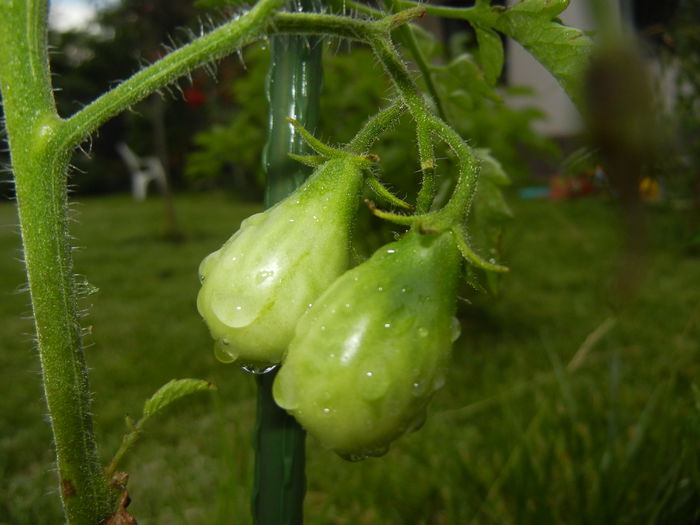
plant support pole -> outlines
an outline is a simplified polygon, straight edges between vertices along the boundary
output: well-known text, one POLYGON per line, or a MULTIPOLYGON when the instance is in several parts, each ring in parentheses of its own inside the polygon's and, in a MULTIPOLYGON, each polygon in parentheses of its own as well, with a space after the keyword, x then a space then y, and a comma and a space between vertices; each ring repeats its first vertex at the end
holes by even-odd
MULTIPOLYGON (((322 78, 321 43, 319 38, 303 36, 276 36, 271 39, 271 58, 266 88, 269 105, 269 133, 263 156, 263 163, 266 174, 265 206, 270 207, 294 191, 310 173, 308 168, 289 158, 288 153, 305 154, 308 150, 299 133, 286 119, 291 116, 308 129, 314 130, 318 122, 319 100, 322 78)), ((254 440, 256 454, 255 465, 255 481, 252 505, 253 522, 258 525, 300 525, 303 521, 303 504, 305 489, 305 433, 296 420, 276 405, 271 395, 275 371, 257 376, 258 392, 257 417, 254 440)), ((312 0, 303 0, 296 10, 313 10, 312 0)))

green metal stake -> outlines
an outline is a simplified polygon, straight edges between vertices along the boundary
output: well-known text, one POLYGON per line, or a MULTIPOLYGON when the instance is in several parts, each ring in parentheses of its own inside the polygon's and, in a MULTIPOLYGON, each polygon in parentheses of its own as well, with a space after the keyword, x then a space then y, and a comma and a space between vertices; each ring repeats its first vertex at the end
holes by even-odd
MULTIPOLYGON (((311 131, 317 126, 322 75, 321 43, 319 38, 280 36, 271 39, 271 59, 266 88, 270 106, 269 117, 269 134, 263 157, 267 178, 264 206, 270 207, 296 189, 309 174, 309 170, 288 157, 288 153, 308 154, 306 144, 285 118, 293 117, 311 131)), ((299 525, 303 523, 303 502, 305 490, 305 432, 294 419, 276 405, 272 396, 272 387, 275 371, 257 376, 258 393, 257 416, 254 439, 256 453, 255 468, 255 482, 252 505, 253 522, 258 525, 299 525)), ((312 0, 303 0, 299 7, 304 10, 312 10, 312 0)))

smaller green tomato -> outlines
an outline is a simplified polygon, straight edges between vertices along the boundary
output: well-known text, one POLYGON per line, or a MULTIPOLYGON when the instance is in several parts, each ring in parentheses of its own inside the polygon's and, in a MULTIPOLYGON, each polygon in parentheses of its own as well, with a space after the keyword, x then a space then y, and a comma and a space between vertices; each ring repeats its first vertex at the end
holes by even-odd
POLYGON ((297 321, 313 302, 349 265, 349 243, 362 180, 361 167, 351 158, 334 158, 319 166, 307 181, 291 195, 266 211, 247 218, 236 233, 219 249, 205 258, 198 268, 202 285, 197 298, 197 307, 216 342, 215 351, 219 360, 257 367, 278 363, 293 335, 297 321))
POLYGON ((339 277, 301 318, 273 387, 276 402, 294 416, 306 430, 325 446, 350 459, 383 454, 394 439, 422 423, 427 405, 434 392, 442 386, 447 362, 454 339, 458 336, 454 316, 456 304, 456 285, 461 259, 451 232, 424 234, 411 230, 403 238, 380 249, 367 261, 339 277))

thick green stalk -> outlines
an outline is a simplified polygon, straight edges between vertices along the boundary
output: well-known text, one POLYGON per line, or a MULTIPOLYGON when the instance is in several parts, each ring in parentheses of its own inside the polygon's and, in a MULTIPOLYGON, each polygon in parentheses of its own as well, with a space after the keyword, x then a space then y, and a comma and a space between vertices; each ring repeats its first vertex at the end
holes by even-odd
POLYGON ((3 0, 0 21, 0 80, 13 169, 26 268, 30 290, 46 400, 55 444, 61 497, 68 523, 94 525, 109 515, 111 506, 106 480, 99 464, 89 408, 90 400, 86 363, 81 342, 67 223, 66 170, 71 149, 55 141, 62 124, 56 113, 52 95, 46 49, 47 2, 43 1, 10 2, 3 0))
MULTIPOLYGON (((309 169, 289 158, 288 153, 305 155, 309 151, 298 130, 288 122, 286 118, 292 118, 308 129, 314 130, 318 121, 320 91, 322 82, 321 45, 319 38, 300 36, 274 36, 271 41, 271 61, 267 81, 267 93, 270 106, 269 117, 269 134, 263 157, 264 167, 267 175, 265 201, 267 208, 285 197, 300 185, 309 173, 309 169)), ((255 485, 252 506, 254 523, 261 525, 300 525, 303 521, 303 503, 305 491, 305 433, 293 417, 277 406, 272 396, 272 386, 275 372, 258 376, 258 417, 254 436, 256 450, 255 485)), ((313 8, 310 0, 302 3, 304 9, 313 8)))

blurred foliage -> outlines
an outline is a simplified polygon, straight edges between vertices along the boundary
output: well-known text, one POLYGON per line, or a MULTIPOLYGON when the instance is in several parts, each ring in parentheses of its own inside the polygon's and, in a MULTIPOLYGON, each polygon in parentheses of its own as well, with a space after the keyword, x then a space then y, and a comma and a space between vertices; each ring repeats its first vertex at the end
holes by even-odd
POLYGON ((674 102, 671 117, 673 122, 675 143, 677 150, 669 153, 665 167, 668 175, 665 181, 670 197, 687 210, 684 228, 686 241, 691 249, 700 251, 700 52, 700 0, 685 0, 680 2, 676 17, 661 31, 661 39, 663 43, 662 63, 674 78, 675 82, 674 102))
MULTIPOLYGON (((100 9, 94 23, 83 29, 64 32, 51 32, 49 36, 52 48, 51 63, 59 113, 67 117, 110 88, 118 81, 127 78, 143 66, 157 59, 173 47, 191 40, 201 27, 213 24, 201 22, 201 12, 193 7, 191 0, 175 0, 168 2, 123 0, 100 9)), ((128 190, 130 183, 128 172, 115 150, 116 143, 124 141, 140 156, 157 154, 154 133, 154 121, 161 112, 153 98, 149 98, 103 126, 87 147, 89 155, 77 154, 73 158, 72 188, 81 193, 99 193, 128 190)), ((192 135, 208 123, 208 110, 216 111, 207 101, 220 95, 214 77, 200 70, 194 72, 190 82, 183 81, 169 92, 153 95, 162 97, 164 107, 164 124, 168 149, 165 156, 172 179, 177 183, 182 171, 183 154, 189 147, 192 135)), ((234 58, 221 62, 221 75, 224 79, 240 68, 234 58)))
MULTIPOLYGON (((503 64, 501 39, 495 33, 478 36, 470 45, 451 42, 450 51, 459 50, 459 56, 444 65, 448 52, 434 37, 416 28, 415 36, 426 57, 437 65, 430 67, 438 86, 437 95, 449 122, 478 150, 482 163, 482 173, 471 217, 474 247, 479 253, 498 260, 502 225, 511 216, 500 188, 509 183, 510 177, 525 183, 530 173, 522 153, 553 159, 558 151, 555 142, 533 131, 533 122, 544 116, 535 108, 514 109, 503 102, 505 96, 530 95, 524 88, 501 88, 498 83, 503 64)), ((203 187, 219 184, 223 181, 233 182, 240 196, 246 181, 253 181, 261 188, 265 180, 260 164, 260 155, 265 139, 267 104, 263 89, 268 60, 266 46, 255 46, 245 51, 243 58, 247 71, 231 83, 232 108, 221 113, 219 122, 194 137, 196 149, 187 156, 185 175, 195 186, 203 187)), ((394 96, 391 86, 368 48, 330 41, 323 60, 325 70, 319 129, 313 130, 320 139, 335 144, 348 142, 366 119, 394 96)), ((384 183, 403 198, 414 199, 420 175, 415 144, 415 131, 407 115, 395 128, 388 131, 372 151, 381 157, 380 175, 384 183)), ((363 211, 358 218, 356 250, 360 259, 391 238, 394 227, 387 224, 380 225, 363 211)), ((436 206, 449 195, 456 175, 453 163, 443 161, 453 154, 439 145, 437 152, 439 193, 436 206)), ((495 281, 478 272, 468 278, 476 288, 495 288, 495 281)))
MULTIPOLYGON (((505 104, 502 96, 527 96, 531 93, 525 88, 498 88, 486 82, 480 66, 469 54, 464 53, 445 66, 436 68, 441 98, 449 121, 474 146, 490 149, 510 176, 522 181, 529 175, 529 168, 522 160, 524 151, 553 159, 557 152, 554 142, 532 130, 533 122, 545 116, 535 108, 514 109, 505 104)), ((245 51, 246 75, 235 79, 231 87, 231 95, 234 105, 211 128, 195 136, 196 150, 188 155, 185 171, 188 178, 198 184, 231 176, 240 177, 245 173, 262 184, 263 177, 259 164, 259 153, 263 148, 267 106, 262 87, 267 67, 267 50, 262 47, 253 47, 245 51)), ((377 111, 392 94, 389 84, 367 47, 352 47, 332 42, 324 58, 325 71, 321 118, 318 133, 323 140, 339 143, 349 140, 367 117, 377 111)), ((380 146, 383 171, 391 183, 407 189, 414 187, 415 177, 407 177, 408 172, 415 172, 418 163, 407 170, 407 164, 417 158, 404 146, 415 142, 410 126, 399 126, 385 137, 380 146)), ((420 44, 426 54, 437 60, 446 53, 433 37, 420 31, 420 44)))

